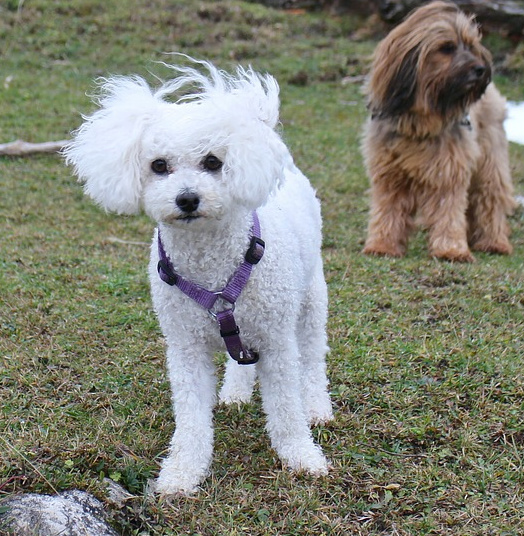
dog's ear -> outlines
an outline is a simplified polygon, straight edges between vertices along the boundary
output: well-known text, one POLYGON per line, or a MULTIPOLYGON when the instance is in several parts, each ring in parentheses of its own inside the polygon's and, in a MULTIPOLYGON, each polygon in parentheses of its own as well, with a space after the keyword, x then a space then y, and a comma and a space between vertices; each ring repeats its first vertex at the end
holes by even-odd
POLYGON ((277 133, 264 122, 259 121, 258 125, 252 124, 237 132, 230 140, 224 165, 224 172, 227 180, 232 183, 232 189, 235 200, 251 209, 255 209, 265 204, 268 198, 283 182, 285 169, 292 169, 294 165, 291 154, 277 133))
POLYGON ((417 67, 419 56, 419 49, 417 47, 410 50, 399 62, 391 61, 389 54, 387 62, 383 56, 382 63, 375 66, 373 77, 370 83, 368 92, 370 96, 369 106, 372 113, 380 117, 393 117, 401 115, 411 109, 415 101, 417 88, 417 67))
POLYGON ((110 211, 122 214, 130 214, 139 212, 142 188, 139 160, 140 140, 145 126, 154 109, 160 105, 160 101, 154 97, 146 82, 139 78, 116 77, 100 82, 101 94, 96 100, 100 108, 89 117, 84 117, 85 121, 75 133, 71 142, 67 144, 63 152, 67 164, 72 165, 80 181, 84 183, 85 191, 95 202, 110 211))
POLYGON ((414 103, 416 97, 417 83, 417 66, 419 53, 417 49, 412 49, 404 58, 398 70, 393 76, 389 83, 384 102, 383 109, 386 115, 391 116, 395 116, 400 115, 410 110, 414 103))
MULTIPOLYGON (((486 69, 484 76, 486 82, 486 86, 492 81, 493 71, 493 61, 492 56, 489 50, 481 44, 479 46, 479 54, 480 58, 486 69)), ((480 99, 481 94, 476 96, 480 99)), ((485 92, 482 90, 482 94, 485 92)))
POLYGON ((272 129, 276 129, 279 119, 279 110, 280 106, 279 97, 279 87, 275 78, 270 75, 261 76, 256 74, 251 69, 244 75, 251 78, 251 85, 258 83, 258 99, 252 101, 252 105, 257 109, 256 115, 259 120, 263 122, 272 129))
POLYGON ((237 79, 230 79, 230 90, 232 115, 237 117, 235 127, 228 138, 228 147, 224 167, 224 171, 234 186, 232 190, 237 202, 252 209, 262 206, 268 198, 283 182, 285 169, 292 169, 294 165, 290 152, 276 131, 279 119, 279 85, 271 75, 259 75, 251 69, 245 70, 239 67, 237 71, 237 79))

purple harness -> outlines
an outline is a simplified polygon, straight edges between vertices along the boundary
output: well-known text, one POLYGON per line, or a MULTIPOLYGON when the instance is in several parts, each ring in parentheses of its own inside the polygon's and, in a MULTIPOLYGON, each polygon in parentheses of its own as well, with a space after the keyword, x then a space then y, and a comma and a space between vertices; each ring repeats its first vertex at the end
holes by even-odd
POLYGON ((211 316, 217 321, 229 355, 240 364, 254 364, 259 360, 259 354, 255 350, 244 348, 239 335, 240 331, 234 317, 235 303, 249 279, 253 266, 259 262, 264 253, 265 244, 261 237, 259 220, 255 210, 252 214, 253 222, 251 229, 251 242, 244 259, 224 288, 219 291, 209 291, 185 279, 176 272, 163 246, 160 234, 160 229, 158 229, 158 251, 159 255, 158 270, 160 279, 169 285, 178 287, 182 292, 208 311, 211 316), (219 298, 232 305, 220 311, 214 311, 215 304, 219 298))

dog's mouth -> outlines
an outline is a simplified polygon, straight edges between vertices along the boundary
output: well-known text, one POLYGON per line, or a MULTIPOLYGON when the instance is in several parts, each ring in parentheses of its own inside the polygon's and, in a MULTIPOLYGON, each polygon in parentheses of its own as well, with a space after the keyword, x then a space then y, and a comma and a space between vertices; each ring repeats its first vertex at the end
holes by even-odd
POLYGON ((181 214, 172 214, 162 219, 163 222, 168 224, 175 225, 181 225, 188 224, 197 220, 204 218, 204 215, 199 213, 192 213, 188 214, 185 213, 181 214))
POLYGON ((438 95, 438 108, 443 115, 452 109, 458 107, 464 107, 478 100, 483 94, 489 84, 490 80, 489 76, 478 77, 466 76, 453 78, 446 86, 444 90, 438 95))
POLYGON ((185 214, 174 219, 178 220, 176 221, 190 222, 201 218, 202 217, 200 214, 196 213, 194 214, 185 214))
POLYGON ((490 83, 490 77, 475 78, 471 77, 464 82, 464 92, 472 92, 470 91, 476 92, 482 94, 490 83))

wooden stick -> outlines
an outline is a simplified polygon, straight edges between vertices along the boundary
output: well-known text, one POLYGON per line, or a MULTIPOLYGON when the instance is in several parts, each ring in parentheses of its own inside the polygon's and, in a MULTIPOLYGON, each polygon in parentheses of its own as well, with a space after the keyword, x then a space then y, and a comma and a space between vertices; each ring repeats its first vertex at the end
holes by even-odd
POLYGON ((16 140, 16 141, 4 144, 0 144, 0 155, 19 156, 24 156, 37 153, 54 153, 60 151, 68 141, 68 140, 53 141, 40 143, 32 143, 21 140, 16 140))

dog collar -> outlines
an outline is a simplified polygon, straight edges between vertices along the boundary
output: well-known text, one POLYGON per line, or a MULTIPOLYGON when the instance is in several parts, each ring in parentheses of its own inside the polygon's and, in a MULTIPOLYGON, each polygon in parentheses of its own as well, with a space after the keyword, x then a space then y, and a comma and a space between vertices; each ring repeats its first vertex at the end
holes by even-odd
POLYGON ((159 261, 157 267, 160 279, 170 286, 176 286, 181 291, 209 312, 219 325, 220 334, 224 340, 229 355, 240 364, 255 364, 259 358, 258 352, 243 347, 239 334, 240 330, 234 318, 235 303, 249 279, 253 266, 258 263, 264 254, 265 244, 261 238, 260 225, 257 213, 254 210, 252 214, 253 222, 250 232, 251 238, 250 244, 243 261, 223 289, 219 291, 210 291, 184 278, 177 273, 165 251, 161 238, 160 229, 158 229, 158 245, 159 261), (216 307, 216 303, 220 299, 229 305, 219 311, 216 307))
POLYGON ((470 116, 471 115, 467 114, 459 121, 459 125, 468 129, 468 130, 472 130, 472 126, 471 123, 470 116))

